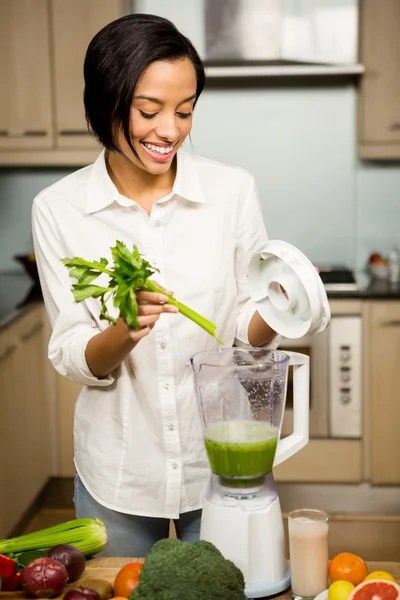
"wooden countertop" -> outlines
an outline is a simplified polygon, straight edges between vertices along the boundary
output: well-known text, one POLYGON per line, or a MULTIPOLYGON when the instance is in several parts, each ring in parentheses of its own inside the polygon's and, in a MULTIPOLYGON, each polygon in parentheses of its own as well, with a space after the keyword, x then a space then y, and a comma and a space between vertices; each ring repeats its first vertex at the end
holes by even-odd
MULTIPOLYGON (((141 561, 144 559, 130 558, 123 558, 111 557, 109 558, 95 558, 88 561, 82 579, 90 578, 101 579, 105 580, 113 584, 116 575, 122 566, 133 561, 141 561)), ((368 562, 369 571, 382 570, 389 572, 400 582, 400 563, 390 562, 368 562)), ((0 597, 5 600, 27 600, 28 596, 19 592, 0 592, 0 597)), ((288 591, 274 597, 274 600, 292 600, 292 593, 288 591)), ((74 587, 80 583, 76 582, 67 587, 74 587)), ((57 598, 62 598, 65 592, 57 598)))

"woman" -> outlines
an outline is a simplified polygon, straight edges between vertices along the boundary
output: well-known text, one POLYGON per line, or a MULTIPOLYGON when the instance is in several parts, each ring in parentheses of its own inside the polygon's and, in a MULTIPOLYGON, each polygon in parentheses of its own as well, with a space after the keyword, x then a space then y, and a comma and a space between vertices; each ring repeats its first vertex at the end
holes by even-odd
POLYGON ((257 313, 249 297, 246 277, 249 258, 267 239, 253 178, 242 169, 199 158, 181 148, 191 129, 193 110, 205 84, 204 67, 193 45, 168 21, 157 16, 133 14, 110 23, 95 36, 88 47, 84 67, 85 86, 84 99, 88 126, 104 148, 95 163, 68 176, 41 192, 35 199, 33 209, 34 244, 46 307, 53 328, 48 357, 60 374, 84 385, 76 405, 74 433, 76 475, 74 496, 77 516, 101 517, 106 524, 110 542, 104 554, 118 556, 143 556, 158 539, 168 536, 170 518, 174 520, 179 538, 187 541, 198 539, 202 500, 209 473, 191 373, 186 365, 192 354, 215 346, 215 340, 165 302, 165 297, 155 293, 137 292, 140 331, 131 330, 122 319, 108 327, 99 319, 100 305, 95 298, 76 305, 71 294, 71 280, 60 259, 77 255, 91 261, 110 256, 110 249, 118 238, 131 247, 135 243, 143 255, 160 270, 158 284, 173 290, 177 298, 218 325, 218 333, 226 345, 239 344, 266 345, 275 334, 257 313))

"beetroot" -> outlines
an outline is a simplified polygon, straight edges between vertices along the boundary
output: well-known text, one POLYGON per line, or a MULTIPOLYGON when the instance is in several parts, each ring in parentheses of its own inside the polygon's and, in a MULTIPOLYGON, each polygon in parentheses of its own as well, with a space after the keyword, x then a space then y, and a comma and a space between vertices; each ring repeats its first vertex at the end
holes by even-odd
POLYGON ((85 569, 86 561, 85 557, 82 552, 72 545, 66 544, 59 544, 54 546, 47 552, 46 556, 62 563, 65 567, 68 573, 69 578, 69 582, 74 582, 80 578, 85 569))
POLYGON ((23 570, 21 575, 21 579, 24 590, 29 594, 36 597, 49 598, 59 595, 68 581, 68 573, 64 565, 58 561, 50 558, 39 558, 29 563, 23 570))
POLYGON ((100 596, 98 592, 91 588, 83 586, 78 586, 78 587, 68 590, 64 596, 63 600, 100 600, 100 596))

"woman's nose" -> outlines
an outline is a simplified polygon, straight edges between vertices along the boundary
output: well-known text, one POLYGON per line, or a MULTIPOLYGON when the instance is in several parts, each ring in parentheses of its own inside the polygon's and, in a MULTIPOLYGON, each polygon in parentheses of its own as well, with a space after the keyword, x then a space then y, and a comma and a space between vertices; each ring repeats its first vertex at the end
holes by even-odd
POLYGON ((177 119, 175 115, 171 116, 165 116, 158 124, 156 131, 158 137, 165 139, 172 142, 178 138, 179 132, 178 128, 177 119))

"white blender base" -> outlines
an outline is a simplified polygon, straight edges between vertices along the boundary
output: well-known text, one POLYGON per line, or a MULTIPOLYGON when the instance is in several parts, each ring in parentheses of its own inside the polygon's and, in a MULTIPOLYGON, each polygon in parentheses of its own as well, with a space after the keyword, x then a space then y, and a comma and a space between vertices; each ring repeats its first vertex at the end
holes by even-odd
POLYGON ((213 543, 227 559, 231 560, 243 573, 246 585, 245 593, 247 598, 254 599, 276 594, 290 588, 290 571, 286 558, 284 529, 279 498, 275 498, 266 508, 244 510, 245 500, 243 507, 220 505, 210 502, 206 495, 202 515, 200 538, 213 543))

